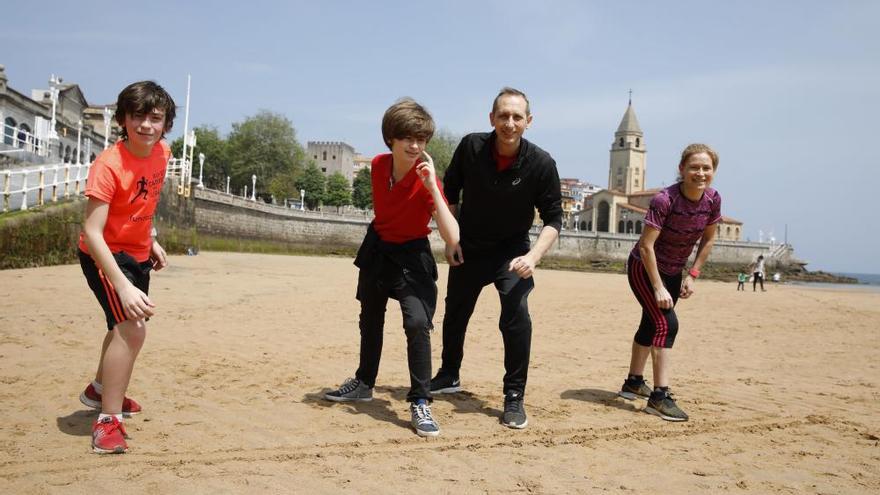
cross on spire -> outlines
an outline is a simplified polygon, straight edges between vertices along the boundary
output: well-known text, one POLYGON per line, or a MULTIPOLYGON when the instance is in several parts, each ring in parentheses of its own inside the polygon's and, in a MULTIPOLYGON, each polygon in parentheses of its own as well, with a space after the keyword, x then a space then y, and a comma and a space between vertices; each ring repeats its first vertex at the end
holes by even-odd
POLYGON ((632 101, 632 89, 629 89, 629 105, 631 105, 632 101))

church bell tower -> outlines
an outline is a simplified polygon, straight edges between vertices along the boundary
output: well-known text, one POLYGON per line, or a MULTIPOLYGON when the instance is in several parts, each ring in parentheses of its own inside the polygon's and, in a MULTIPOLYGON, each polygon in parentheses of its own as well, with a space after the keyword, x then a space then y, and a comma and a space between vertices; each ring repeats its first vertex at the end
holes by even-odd
POLYGON ((643 134, 635 114, 630 96, 628 107, 615 134, 615 139, 611 146, 608 189, 612 191, 621 192, 628 195, 645 190, 646 162, 646 152, 643 134))

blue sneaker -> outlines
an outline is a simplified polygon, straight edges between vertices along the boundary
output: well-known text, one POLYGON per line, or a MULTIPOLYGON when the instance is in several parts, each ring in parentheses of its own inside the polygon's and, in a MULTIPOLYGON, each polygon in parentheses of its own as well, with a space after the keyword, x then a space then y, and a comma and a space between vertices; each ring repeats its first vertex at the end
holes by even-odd
POLYGON ((432 416, 430 406, 426 399, 418 399, 410 405, 412 425, 419 436, 426 437, 436 437, 440 434, 439 426, 432 416))

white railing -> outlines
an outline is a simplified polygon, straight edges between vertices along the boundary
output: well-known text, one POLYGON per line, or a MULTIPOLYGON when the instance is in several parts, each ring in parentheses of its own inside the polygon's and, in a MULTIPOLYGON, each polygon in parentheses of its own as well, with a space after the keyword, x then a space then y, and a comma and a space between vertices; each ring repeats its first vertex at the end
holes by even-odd
POLYGON ((13 209, 26 210, 30 206, 41 206, 47 201, 57 201, 59 197, 66 198, 84 193, 90 164, 80 164, 58 163, 59 164, 22 169, 0 171, 0 179, 2 179, 3 213, 13 209))
POLYGON ((4 144, 12 146, 15 150, 5 150, 1 152, 5 154, 10 154, 17 151, 23 151, 33 153, 42 156, 48 156, 47 141, 39 139, 32 133, 21 128, 10 125, 4 122, 0 122, 0 138, 4 144))

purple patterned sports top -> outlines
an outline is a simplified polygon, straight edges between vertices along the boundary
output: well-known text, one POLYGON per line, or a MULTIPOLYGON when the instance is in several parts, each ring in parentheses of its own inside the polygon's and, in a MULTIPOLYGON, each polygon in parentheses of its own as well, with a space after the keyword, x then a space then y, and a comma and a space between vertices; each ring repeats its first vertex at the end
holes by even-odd
MULTIPOLYGON (((721 218, 721 198, 719 193, 711 188, 707 188, 699 201, 690 201, 681 192, 679 182, 662 190, 653 197, 645 217, 645 224, 661 231, 653 246, 659 271, 668 275, 675 275, 681 272, 694 248, 707 226, 719 222, 721 218)), ((640 260, 639 245, 637 242, 631 255, 640 260)))

